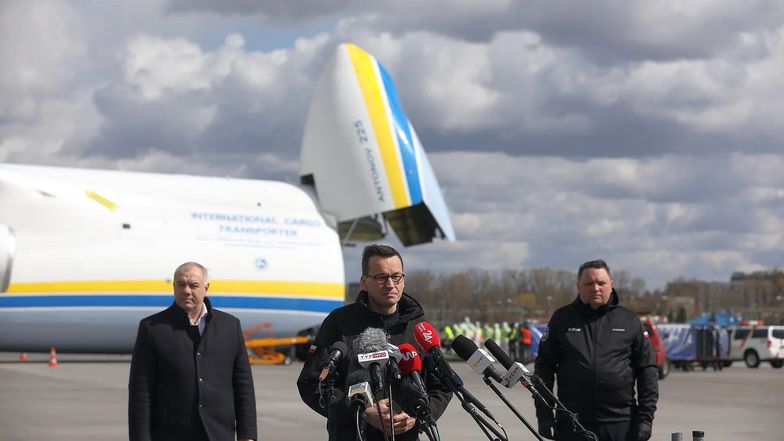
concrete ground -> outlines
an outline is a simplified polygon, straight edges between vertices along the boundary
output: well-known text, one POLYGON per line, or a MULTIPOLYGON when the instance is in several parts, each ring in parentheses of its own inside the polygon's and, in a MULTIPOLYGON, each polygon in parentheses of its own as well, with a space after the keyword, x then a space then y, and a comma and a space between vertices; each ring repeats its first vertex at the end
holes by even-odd
MULTIPOLYGON (((0 354, 0 441, 12 441, 48 438, 63 441, 97 440, 116 441, 127 439, 127 385, 129 366, 129 356, 95 356, 59 355, 59 367, 49 368, 46 354, 32 354, 29 362, 18 362, 18 354, 0 354)), ((672 432, 683 432, 683 441, 691 441, 691 430, 704 430, 706 441, 779 441, 784 439, 781 420, 784 397, 784 369, 772 369, 768 363, 754 370, 737 363, 732 367, 716 373, 712 370, 688 372, 674 371, 660 383, 660 399, 655 421, 653 441, 670 441, 672 432)), ((326 439, 323 418, 308 408, 300 401, 295 384, 302 363, 295 363, 289 366, 253 366, 257 397, 259 434, 262 440, 279 439, 305 440, 326 439)), ((481 380, 462 361, 451 364, 465 382, 467 389, 488 406, 506 429, 510 440, 536 439, 481 380)), ((438 424, 442 441, 481 440, 487 438, 454 399, 438 424)), ((533 401, 526 390, 518 388, 503 391, 527 420, 535 426, 533 401)))

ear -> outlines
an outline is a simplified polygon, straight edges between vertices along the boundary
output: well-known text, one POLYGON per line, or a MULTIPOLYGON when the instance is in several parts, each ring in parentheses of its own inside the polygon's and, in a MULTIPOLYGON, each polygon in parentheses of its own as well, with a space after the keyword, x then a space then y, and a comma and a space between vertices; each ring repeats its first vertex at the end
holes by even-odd
POLYGON ((208 282, 205 286, 205 291, 206 293, 209 289, 210 284, 208 282))
POLYGON ((367 288, 367 279, 363 274, 360 279, 360 286, 361 290, 366 291, 367 291, 366 286, 367 288))

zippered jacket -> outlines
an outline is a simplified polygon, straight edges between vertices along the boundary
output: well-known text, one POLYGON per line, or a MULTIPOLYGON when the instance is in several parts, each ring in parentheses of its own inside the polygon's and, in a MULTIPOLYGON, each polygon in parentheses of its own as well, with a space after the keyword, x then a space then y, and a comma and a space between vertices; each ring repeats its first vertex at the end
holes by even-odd
MULTIPOLYGON (((553 315, 541 339, 535 366, 535 372, 551 390, 556 379, 559 400, 571 411, 577 413, 581 422, 594 423, 629 421, 651 425, 658 400, 658 379, 653 348, 638 316, 633 312, 619 305, 618 293, 613 289, 609 302, 595 310, 580 301, 579 296, 574 302, 557 310, 553 315)), ((553 411, 537 401, 537 418, 541 421, 553 421, 553 411)), ((562 415, 556 415, 556 419, 562 419, 562 415)))
MULTIPOLYGON (((326 402, 326 394, 320 390, 319 379, 323 361, 333 343, 340 340, 346 344, 350 352, 341 358, 337 371, 335 386, 338 390, 338 397, 345 397, 350 384, 346 384, 347 377, 353 369, 361 369, 356 360, 358 352, 355 343, 356 338, 368 327, 384 329, 388 341, 396 346, 407 342, 417 347, 414 335, 414 326, 425 320, 424 313, 419 303, 405 292, 398 303, 398 317, 395 321, 385 323, 384 317, 368 308, 368 294, 364 291, 360 291, 355 302, 332 311, 324 320, 310 349, 297 382, 298 389, 302 399, 309 407, 323 416, 328 417, 328 407, 326 402)), ((336 428, 329 420, 327 427, 331 440, 356 441, 356 424, 353 413, 345 399, 340 399, 334 406, 336 428)), ((451 391, 423 367, 422 378, 428 391, 431 414, 435 420, 443 414, 452 396, 451 391)), ((383 434, 368 424, 365 434, 366 441, 383 440, 383 434)), ((405 441, 418 439, 416 428, 407 432, 395 435, 396 440, 405 441)))

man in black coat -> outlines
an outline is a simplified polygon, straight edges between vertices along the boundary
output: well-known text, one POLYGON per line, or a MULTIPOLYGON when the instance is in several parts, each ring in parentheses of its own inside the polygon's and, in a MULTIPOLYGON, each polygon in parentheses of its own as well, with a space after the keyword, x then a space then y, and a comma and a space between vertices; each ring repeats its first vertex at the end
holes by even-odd
POLYGON ((252 376, 239 320, 229 314, 213 309, 206 295, 209 286, 207 269, 195 262, 187 262, 176 269, 174 276, 174 304, 165 310, 141 320, 131 363, 129 386, 129 437, 131 441, 233 441, 236 435, 239 440, 257 440, 255 396, 252 376))
MULTIPOLYGON (((323 361, 332 344, 338 341, 345 343, 347 348, 356 348, 360 335, 368 328, 382 329, 389 343, 396 345, 415 342, 414 333, 415 325, 425 320, 424 313, 419 303, 403 291, 405 285, 402 258, 393 247, 373 244, 366 247, 363 253, 362 263, 361 290, 355 302, 332 311, 323 321, 297 381, 298 390, 302 399, 311 409, 328 418, 327 429, 330 441, 353 441, 357 439, 357 425, 346 399, 333 403, 334 421, 330 421, 329 403, 325 402, 320 375, 323 361)), ((418 421, 415 415, 404 410, 400 405, 404 404, 405 396, 395 395, 392 404, 387 396, 376 397, 379 407, 369 406, 364 411, 366 427, 365 439, 369 441, 385 440, 382 430, 388 433, 391 420, 396 440, 409 441, 418 439, 418 421), (391 419, 388 413, 391 406, 393 410, 391 419)), ((425 373, 423 377, 429 400, 429 409, 433 419, 438 419, 444 412, 452 396, 451 391, 433 376, 425 373)), ((349 349, 348 354, 341 359, 336 382, 339 397, 344 397, 352 383, 347 381, 354 374, 359 373, 351 369, 363 369, 356 363, 357 351, 349 349)))
MULTIPOLYGON (((658 397, 658 373, 652 346, 638 315, 619 305, 619 298, 613 287, 609 267, 602 259, 584 263, 578 270, 578 297, 574 302, 557 310, 553 315, 541 339, 534 372, 551 388, 557 376, 559 399, 569 411, 578 414, 580 423, 598 436, 599 441, 646 441, 651 437, 654 414, 658 397)), ((564 412, 555 412, 537 400, 536 404, 539 432, 544 437, 561 441, 581 440, 588 439, 581 433, 575 433, 572 422, 564 412)))

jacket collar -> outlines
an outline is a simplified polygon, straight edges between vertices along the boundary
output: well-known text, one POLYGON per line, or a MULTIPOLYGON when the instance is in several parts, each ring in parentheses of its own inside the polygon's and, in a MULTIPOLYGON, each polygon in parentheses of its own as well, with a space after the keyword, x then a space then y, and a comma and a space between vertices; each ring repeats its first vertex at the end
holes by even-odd
MULTIPOLYGON (((418 317, 424 314, 423 310, 418 301, 404 292, 401 297, 397 305, 398 307, 397 311, 400 321, 408 321, 418 317)), ((360 290, 356 298, 356 303, 362 305, 368 313, 374 314, 380 316, 382 315, 370 309, 368 305, 368 293, 364 290, 360 290)))
POLYGON ((620 299, 619 295, 615 289, 613 288, 608 302, 601 306, 595 310, 588 305, 582 302, 578 294, 576 298, 572 304, 582 313, 586 315, 603 313, 619 306, 620 304, 620 299))
MULTIPOLYGON (((180 315, 186 322, 190 324, 188 314, 174 302, 173 302, 169 309, 170 309, 180 315)), ((213 310, 209 297, 205 296, 204 300, 203 302, 207 309, 207 313, 204 318, 208 323, 211 319, 213 310)))

